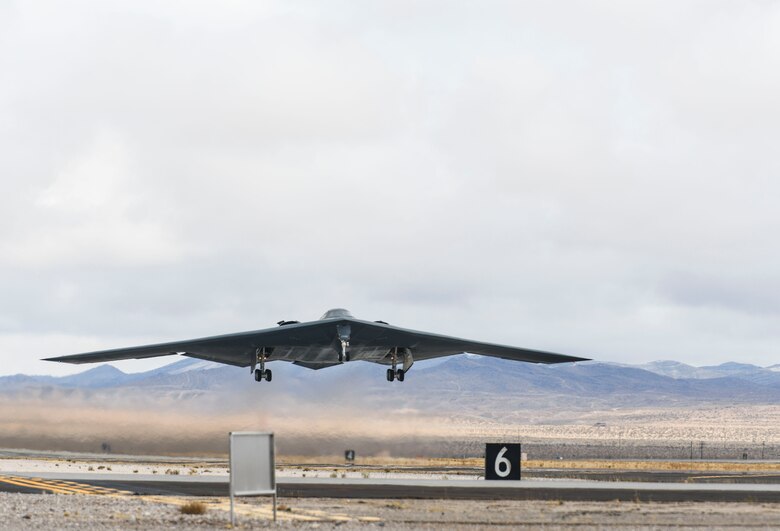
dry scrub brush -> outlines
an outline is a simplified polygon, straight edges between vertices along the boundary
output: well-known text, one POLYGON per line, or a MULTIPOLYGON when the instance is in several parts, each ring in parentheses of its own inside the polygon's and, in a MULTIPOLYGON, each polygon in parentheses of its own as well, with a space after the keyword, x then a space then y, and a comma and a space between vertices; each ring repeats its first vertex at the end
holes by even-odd
POLYGON ((206 513, 207 507, 205 503, 197 501, 192 501, 186 503, 180 507, 180 511, 182 514, 195 515, 202 515, 206 513))

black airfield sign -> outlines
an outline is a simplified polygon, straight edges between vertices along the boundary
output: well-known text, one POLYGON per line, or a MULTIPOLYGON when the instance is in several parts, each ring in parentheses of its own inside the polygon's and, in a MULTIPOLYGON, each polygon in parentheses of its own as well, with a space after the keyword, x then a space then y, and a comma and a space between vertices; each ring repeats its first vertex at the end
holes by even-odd
POLYGON ((485 480, 521 480, 521 444, 487 443, 485 455, 485 480))

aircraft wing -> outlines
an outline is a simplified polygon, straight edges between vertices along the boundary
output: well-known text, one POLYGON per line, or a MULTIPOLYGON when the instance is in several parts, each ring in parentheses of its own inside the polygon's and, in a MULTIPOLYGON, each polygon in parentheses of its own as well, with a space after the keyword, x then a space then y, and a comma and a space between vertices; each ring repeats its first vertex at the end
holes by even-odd
POLYGON ((79 364, 155 357, 176 354, 243 367, 253 365, 258 347, 273 349, 267 360, 283 359, 307 368, 318 369, 340 364, 336 359, 339 342, 337 328, 348 324, 350 330, 349 349, 355 359, 363 359, 382 364, 391 364, 390 351, 394 348, 405 348, 410 350, 416 361, 464 353, 471 353, 525 362, 552 364, 587 360, 583 358, 536 350, 499 345, 401 328, 382 323, 349 318, 320 320, 306 323, 287 324, 275 328, 188 340, 101 351, 49 358, 45 360, 79 364))
POLYGON ((559 354, 538 350, 514 347, 465 339, 396 327, 379 323, 364 322, 360 323, 366 328, 358 328, 353 325, 353 344, 365 341, 375 346, 398 347, 410 348, 416 361, 466 353, 470 353, 512 360, 535 363, 550 364, 583 361, 590 359, 559 354), (364 335, 368 337, 360 339, 364 335))
POLYGON ((334 340, 331 333, 334 327, 332 322, 317 321, 312 323, 292 324, 275 328, 188 340, 91 352, 87 353, 48 358, 44 361, 56 361, 76 364, 147 358, 171 355, 180 353, 186 356, 244 367, 250 366, 255 357, 256 348, 281 346, 294 347, 329 346, 334 340))

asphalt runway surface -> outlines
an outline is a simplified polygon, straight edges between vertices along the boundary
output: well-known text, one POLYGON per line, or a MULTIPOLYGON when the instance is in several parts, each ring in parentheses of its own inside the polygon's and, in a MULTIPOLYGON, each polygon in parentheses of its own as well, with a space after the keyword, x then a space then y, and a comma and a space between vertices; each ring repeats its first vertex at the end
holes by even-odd
MULTIPOLYGON (((729 502, 780 503, 780 484, 745 484, 723 483, 694 484, 688 483, 605 482, 588 480, 527 480, 515 482, 472 480, 347 479, 308 478, 285 478, 277 482, 277 492, 280 497, 303 498, 423 499, 504 500, 616 501, 669 502, 729 502)), ((30 474, 0 475, 0 492, 45 492, 91 494, 119 494, 197 496, 228 496, 228 477, 171 477, 112 474, 82 474, 64 473, 30 474)))

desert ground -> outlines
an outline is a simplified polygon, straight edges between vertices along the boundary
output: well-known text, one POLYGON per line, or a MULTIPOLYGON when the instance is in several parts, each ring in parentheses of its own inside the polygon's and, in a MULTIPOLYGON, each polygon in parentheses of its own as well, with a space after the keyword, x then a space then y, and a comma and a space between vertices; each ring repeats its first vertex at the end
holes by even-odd
MULTIPOLYGON (((131 456, 81 455, 58 457, 44 453, 37 454, 22 450, 0 449, 0 470, 0 474, 89 473, 95 475, 158 475, 225 477, 230 473, 227 460, 223 458, 172 458, 158 457, 146 459, 131 456)), ((407 458, 369 457, 358 459, 355 464, 345 464, 342 456, 287 456, 277 461, 276 478, 342 478, 353 479, 370 477, 376 479, 482 479, 484 462, 482 458, 407 458)), ((538 476, 545 472, 556 472, 558 477, 571 477, 566 472, 589 471, 617 472, 622 471, 638 471, 740 474, 780 476, 780 461, 664 460, 620 460, 572 459, 568 460, 525 460, 522 465, 529 477, 538 476)))
MULTIPOLYGON (((377 415, 342 404, 317 404, 303 409, 283 404, 271 409, 251 408, 226 412, 141 397, 97 402, 75 396, 0 399, 0 448, 26 448, 22 451, 0 451, 0 474, 25 471, 33 474, 48 471, 104 474, 225 475, 228 431, 267 430, 276 432, 278 477, 381 477, 460 479, 479 478, 485 441, 521 441, 529 457, 523 466, 530 471, 578 469, 675 470, 778 474, 780 467, 780 405, 747 405, 696 407, 589 409, 582 408, 517 411, 510 422, 479 416, 431 415, 412 410, 393 410, 391 415, 377 415), (346 448, 356 449, 358 468, 345 467, 342 454, 346 448), (64 457, 62 451, 80 452, 64 457)), ((722 528, 770 529, 780 523, 780 504, 750 503, 695 503, 403 500, 280 498, 280 526, 298 528, 474 529, 497 526, 516 529, 653 529, 671 527, 682 529, 722 528)), ((182 514, 181 507, 192 499, 156 496, 100 496, 0 493, 0 529, 223 529, 229 526, 226 498, 203 499, 205 514, 182 514)), ((271 527, 269 500, 261 498, 240 499, 238 528, 271 527)))
MULTIPOLYGON (((270 506, 266 499, 240 499, 237 508, 239 529, 277 527, 299 529, 475 529, 500 527, 510 529, 600 529, 611 528, 645 530, 671 527, 677 529, 773 529, 780 521, 780 504, 647 503, 603 502, 599 503, 573 502, 506 501, 502 502, 425 500, 351 500, 279 498, 279 524, 272 524, 270 506)), ((205 514, 181 514, 185 499, 150 497, 133 497, 113 498, 104 496, 13 494, 0 493, 0 529, 76 529, 89 530, 120 529, 224 529, 231 528, 225 500, 215 499, 204 500, 205 514)))
POLYGON ((112 453, 142 455, 227 455, 227 432, 256 430, 276 432, 278 456, 319 456, 338 455, 348 448, 355 449, 360 457, 481 457, 485 441, 521 441, 530 459, 635 458, 684 459, 691 457, 729 459, 780 459, 780 405, 749 405, 598 410, 566 409, 521 412, 513 423, 486 418, 451 415, 432 416, 415 411, 394 410, 386 415, 351 409, 349 405, 320 404, 293 410, 284 407, 227 412, 175 405, 175 401, 118 400, 102 402, 88 401, 73 396, 29 399, 0 399, 0 447, 101 453, 108 447, 112 453))
MULTIPOLYGON (((279 527, 301 529, 362 529, 372 527, 387 529, 475 529, 496 527, 518 529, 654 529, 670 527, 678 529, 774 529, 780 521, 780 503, 692 503, 533 501, 418 500, 408 499, 335 499, 282 497, 278 503, 279 527)), ((0 529, 206 529, 230 529, 227 498, 113 494, 101 495, 0 493, 0 529), (185 507, 195 501, 199 505, 198 514, 184 514, 185 507)), ((25 472, 31 475, 58 472, 96 475, 111 474, 225 476, 229 472, 224 458, 168 457, 139 457, 99 454, 58 456, 44 452, 28 452, 21 450, 1 450, 0 475, 25 472)), ((289 456, 279 460, 276 477, 349 478, 401 478, 476 479, 483 463, 477 458, 439 458, 367 457, 356 467, 337 464, 344 456, 289 456)), ((535 470, 586 469, 697 470, 709 473, 778 473, 780 461, 699 461, 529 460, 523 466, 535 470)), ((259 497, 237 499, 238 529, 272 528, 270 499, 259 497)))

